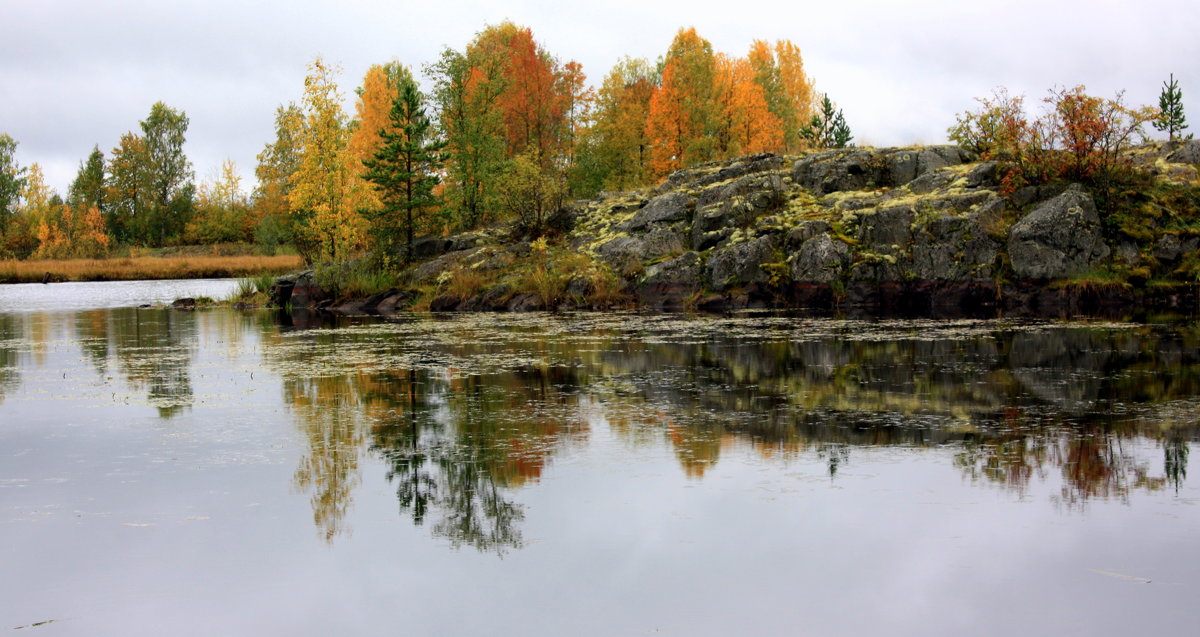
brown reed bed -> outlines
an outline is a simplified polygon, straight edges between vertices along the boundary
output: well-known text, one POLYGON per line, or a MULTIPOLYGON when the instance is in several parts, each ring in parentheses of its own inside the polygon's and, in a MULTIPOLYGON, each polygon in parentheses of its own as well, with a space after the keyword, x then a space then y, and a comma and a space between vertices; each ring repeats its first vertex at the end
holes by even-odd
POLYGON ((13 283, 55 281, 100 281, 246 277, 267 274, 278 274, 303 267, 302 259, 297 255, 244 256, 147 256, 99 259, 0 261, 0 283, 13 283))

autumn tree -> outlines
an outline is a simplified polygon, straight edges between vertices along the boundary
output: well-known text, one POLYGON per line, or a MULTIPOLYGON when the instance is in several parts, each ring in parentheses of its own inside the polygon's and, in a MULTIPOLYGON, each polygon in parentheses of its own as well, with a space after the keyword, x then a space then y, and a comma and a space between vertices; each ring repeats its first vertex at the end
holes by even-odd
POLYGON ((694 28, 678 31, 667 53, 662 72, 661 85, 651 98, 647 122, 647 136, 650 142, 651 170, 658 177, 687 165, 712 159, 716 150, 713 137, 716 128, 717 106, 713 98, 715 62, 711 44, 697 35, 694 28))
POLYGON ((490 213, 495 210, 498 195, 496 182, 503 171, 507 141, 505 125, 497 103, 504 88, 502 73, 505 62, 503 51, 488 46, 475 46, 462 53, 449 48, 445 49, 438 61, 426 67, 426 71, 433 81, 433 101, 439 114, 438 127, 440 136, 446 141, 449 158, 446 164, 447 195, 452 223, 460 227, 473 227, 490 219, 490 213))
POLYGON ((255 238, 261 248, 268 253, 273 253, 280 244, 291 240, 291 220, 289 198, 291 190, 291 177, 299 167, 302 146, 303 114, 296 104, 277 107, 275 119, 275 140, 266 144, 263 150, 257 156, 256 176, 258 183, 252 195, 253 204, 252 215, 255 228, 255 238))
POLYGON ((595 98, 595 91, 585 83, 587 79, 580 63, 572 60, 564 65, 558 79, 558 92, 562 100, 565 117, 566 133, 565 147, 566 153, 565 164, 570 167, 574 164, 581 133, 590 114, 595 98))
POLYGON ((304 120, 300 137, 302 146, 298 167, 289 180, 292 189, 288 196, 290 212, 295 218, 294 233, 297 248, 307 262, 344 260, 365 244, 365 223, 358 211, 364 197, 365 185, 351 172, 348 152, 349 126, 341 105, 342 98, 335 81, 336 70, 318 58, 309 66, 302 109, 304 120))
POLYGON ((1099 187, 1101 197, 1107 196, 1107 190, 1122 178, 1134 173, 1124 152, 1133 144, 1144 139, 1143 126, 1157 117, 1157 110, 1148 107, 1132 108, 1125 106, 1121 92, 1113 100, 1088 95, 1082 85, 1070 89, 1054 89, 1044 101, 1047 109, 1035 120, 1026 114, 1022 98, 1009 96, 1004 89, 997 90, 992 98, 980 99, 981 109, 958 116, 956 125, 949 129, 950 139, 986 158, 1000 162, 1002 190, 1010 192, 1021 186, 1059 179, 1068 179, 1099 187))
POLYGON ((432 125, 425 113, 424 100, 414 80, 409 77, 401 80, 390 110, 388 125, 381 129, 381 144, 373 158, 365 161, 365 178, 372 182, 382 204, 382 210, 370 214, 373 225, 384 246, 394 248, 399 234, 404 236, 404 261, 412 261, 414 230, 422 220, 422 213, 432 207, 435 202, 433 190, 441 182, 438 175, 443 159, 441 152, 446 142, 434 139, 432 125))
POLYGON ((768 151, 779 151, 783 149, 784 133, 780 119, 769 108, 763 87, 755 81, 753 66, 745 59, 717 54, 715 68, 714 97, 719 106, 717 125, 715 131, 718 156, 731 157, 768 151))
MULTIPOLYGON (((7 257, 22 259, 29 257, 36 249, 38 245, 37 233, 39 224, 59 202, 57 196, 45 182, 41 168, 35 161, 27 168, 15 168, 15 161, 10 159, 7 170, 19 175, 15 180, 20 189, 12 199, 4 223, 3 243, 0 247, 0 253, 7 257)), ((0 147, 4 140, 0 136, 0 147)))
POLYGON ((197 191, 196 215, 187 226, 185 235, 187 242, 195 244, 208 244, 247 241, 251 238, 254 229, 248 200, 241 187, 241 177, 233 160, 227 158, 222 164, 219 177, 201 184, 197 191))
MULTIPOLYGON (((1159 117, 1155 120, 1153 125, 1157 130, 1167 132, 1169 141, 1175 141, 1177 133, 1188 128, 1183 108, 1182 94, 1172 72, 1169 82, 1165 82, 1159 98, 1159 117)), ((1185 139, 1192 139, 1190 133, 1185 139)))
POLYGON ((508 216, 513 219, 519 232, 533 236, 542 235, 551 214, 562 207, 565 199, 565 187, 563 183, 542 169, 542 160, 536 154, 536 150, 532 149, 526 153, 515 157, 510 163, 510 168, 501 181, 501 204, 508 216))
MULTIPOLYGON (((383 143, 382 135, 389 126, 389 114, 395 97, 404 81, 412 81, 412 74, 404 65, 395 61, 382 65, 374 65, 370 67, 364 77, 362 86, 357 91, 356 111, 348 146, 351 173, 357 178, 365 178, 366 162, 371 161, 383 143)), ((366 188, 362 210, 376 212, 381 208, 382 204, 373 188, 366 188)))
POLYGON ((1122 153, 1135 142, 1145 141, 1144 125, 1154 120, 1158 112, 1149 107, 1131 108, 1124 104, 1121 91, 1111 100, 1088 95, 1084 86, 1080 85, 1070 89, 1055 89, 1044 99, 1047 109, 1044 115, 1035 122, 1036 132, 1035 139, 1041 142, 1039 152, 1040 160, 1048 163, 1049 172, 1070 179, 1105 186, 1115 177, 1120 167, 1129 163, 1122 153))
POLYGON ((778 118, 783 129, 783 151, 796 152, 805 146, 805 141, 800 133, 803 126, 811 121, 815 101, 812 80, 806 75, 799 48, 788 40, 778 40, 773 47, 764 40, 754 40, 747 58, 753 70, 755 80, 762 88, 770 111, 778 118))
POLYGON ((579 149, 572 171, 572 191, 577 195, 589 196, 602 189, 626 189, 647 183, 651 179, 650 158, 650 144, 646 126, 651 98, 656 90, 659 77, 654 67, 645 60, 626 57, 618 62, 605 78, 596 96, 589 123, 580 136, 579 149))
MULTIPOLYGON (((554 59, 537 45, 529 28, 518 28, 507 41, 507 56, 502 73, 504 87, 499 97, 498 104, 504 115, 509 157, 533 151, 548 166, 566 149, 569 134, 567 122, 568 98, 558 91, 567 84, 560 81, 560 72, 554 59)), ((581 83, 583 78, 574 78, 581 83)))
POLYGON ((151 189, 145 167, 147 162, 144 138, 129 132, 122 135, 118 144, 112 151, 109 159, 105 184, 105 203, 103 207, 108 235, 118 242, 128 242, 140 237, 139 229, 150 213, 151 189))

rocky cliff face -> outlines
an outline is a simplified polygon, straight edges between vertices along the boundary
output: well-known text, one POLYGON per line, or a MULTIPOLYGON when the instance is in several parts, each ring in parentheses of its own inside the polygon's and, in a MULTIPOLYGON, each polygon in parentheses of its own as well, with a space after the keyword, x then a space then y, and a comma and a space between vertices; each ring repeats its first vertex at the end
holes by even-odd
POLYGON ((1200 142, 1138 148, 1134 160, 1153 176, 1149 183, 1176 194, 1145 214, 1152 227, 1131 231, 1129 219, 1116 224, 1085 188, 1070 184, 1027 188, 1002 196, 995 163, 980 163, 956 146, 831 150, 794 158, 759 155, 677 171, 655 188, 630 193, 606 193, 562 211, 560 222, 568 228, 559 257, 552 258, 526 242, 506 243, 500 230, 429 241, 428 260, 412 269, 410 282, 435 288, 433 309, 525 309, 585 305, 596 284, 596 271, 608 271, 620 292, 595 305, 629 299, 642 307, 663 310, 861 304, 920 308, 1071 304, 1092 293, 1096 302, 1128 302, 1147 292, 1146 280, 1174 281, 1176 285, 1160 285, 1176 303, 1189 303, 1187 284, 1197 284, 1189 264, 1200 265, 1200 184, 1195 163, 1200 160, 1200 142), (561 282, 556 290, 526 289, 503 272, 522 268, 547 275, 557 267, 561 282), (446 283, 467 273, 482 281, 476 288, 446 283), (1093 282, 1072 291, 1071 281, 1093 282))

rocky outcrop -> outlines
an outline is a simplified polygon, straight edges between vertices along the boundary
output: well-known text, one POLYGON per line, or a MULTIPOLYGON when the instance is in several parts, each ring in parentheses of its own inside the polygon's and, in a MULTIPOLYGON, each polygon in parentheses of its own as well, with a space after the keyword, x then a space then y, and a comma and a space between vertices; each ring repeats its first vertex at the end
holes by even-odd
MULTIPOLYGON (((1007 307, 1052 311, 1126 302, 1140 292, 1091 286, 1080 292, 1061 287, 1064 281, 1100 272, 1126 271, 1141 280, 1200 270, 1200 232, 1181 225, 1119 232, 1120 224, 1104 219, 1091 194, 1079 185, 1049 183, 1001 193, 1000 165, 979 161, 956 146, 887 149, 849 148, 785 157, 766 154, 699 165, 673 173, 655 188, 627 193, 603 193, 594 200, 577 202, 555 214, 562 252, 550 254, 502 228, 420 240, 413 246, 421 260, 405 276, 415 286, 440 292, 428 304, 434 310, 527 310, 612 304, 615 295, 639 307, 669 311, 691 307, 719 310, 741 307, 852 304, 901 307, 905 309, 1007 307), (482 288, 461 298, 445 293, 452 278, 465 276, 483 280, 482 288), (543 298, 528 282, 553 271, 563 287, 543 298)), ((1200 142, 1180 142, 1139 149, 1132 159, 1149 175, 1175 188, 1195 188, 1200 142)), ((328 302, 307 272, 280 279, 273 301, 311 306, 328 302)), ((368 300, 352 310, 388 312, 419 295, 413 292, 368 300)), ((1170 304, 1189 304, 1186 288, 1170 291, 1170 304)), ((1200 210, 1165 210, 1176 219, 1200 217, 1200 210)), ((1168 203, 1195 206, 1187 196, 1168 203)))

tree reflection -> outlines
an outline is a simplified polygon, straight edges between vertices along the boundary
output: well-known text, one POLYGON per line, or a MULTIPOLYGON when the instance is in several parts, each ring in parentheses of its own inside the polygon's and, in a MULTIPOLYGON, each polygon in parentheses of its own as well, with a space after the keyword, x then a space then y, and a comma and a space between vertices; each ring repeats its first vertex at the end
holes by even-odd
POLYGON ((0 403, 4 402, 6 394, 19 384, 19 357, 17 345, 23 328, 18 321, 16 315, 0 314, 0 403))
POLYGON ((1186 478, 1188 444, 1200 430, 1193 406, 1200 395, 1200 340, 1195 329, 1012 327, 948 327, 942 335, 903 325, 816 324, 812 335, 799 328, 781 337, 746 320, 685 338, 649 337, 637 330, 600 330, 582 337, 553 325, 525 324, 509 331, 483 328, 484 319, 465 317, 437 322, 411 318, 401 326, 346 324, 330 329, 263 335, 267 359, 285 378, 285 396, 307 441, 307 454, 296 471, 296 487, 311 493, 315 524, 326 540, 349 531, 345 524, 366 450, 385 461, 402 515, 452 544, 501 553, 522 544, 517 488, 540 480, 555 455, 589 439, 589 423, 601 423, 632 446, 667 445, 685 476, 701 481, 730 450, 749 448, 766 460, 811 457, 836 481, 863 447, 908 447, 946 456, 971 483, 996 486, 1026 497, 1036 486, 1056 479, 1054 501, 1071 510, 1093 499, 1129 500, 1132 494, 1179 487, 1186 478), (1154 440, 1164 448, 1163 473, 1138 450, 1154 440))
POLYGON ((447 539, 453 547, 470 546, 478 550, 501 553, 524 544, 518 525, 524 516, 522 509, 508 494, 513 488, 539 479, 553 453, 586 437, 586 429, 576 415, 574 378, 550 369, 532 368, 506 374, 452 378, 413 370, 393 379, 394 395, 405 398, 375 430, 372 448, 389 463, 388 479, 395 484, 401 510, 408 513, 416 525, 422 525, 433 513, 432 534, 447 539))
POLYGON ((1164 456, 1164 471, 1167 481, 1177 493, 1187 475, 1187 464, 1189 449, 1187 441, 1177 434, 1163 442, 1164 456))
MULTIPOLYGON (((350 532, 345 520, 360 478, 364 446, 386 462, 402 514, 454 545, 501 553, 523 544, 519 526, 524 514, 512 496, 513 489, 540 479, 551 457, 560 450, 585 438, 588 430, 579 416, 577 381, 571 371, 534 365, 498 374, 464 374, 422 351, 414 357, 406 342, 382 342, 368 331, 338 330, 264 337, 268 362, 285 376, 285 397, 307 442, 307 451, 296 472, 294 485, 310 494, 316 526, 326 541, 350 532), (407 357, 432 361, 423 367, 379 369, 379 359, 395 360, 407 357), (297 375, 294 369, 306 369, 319 375, 297 375)), ((463 346, 454 345, 465 356, 488 353, 486 347, 463 346)))
POLYGON ((127 308, 111 311, 108 327, 108 341, 116 358, 118 370, 131 386, 140 391, 145 391, 150 402, 165 420, 191 407, 194 398, 190 372, 191 361, 196 339, 196 313, 167 310, 143 310, 127 308))

